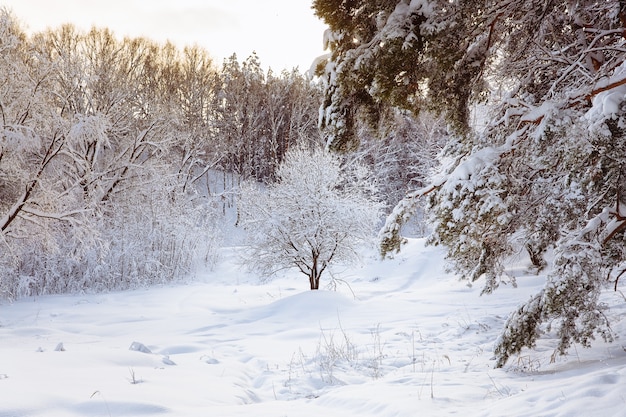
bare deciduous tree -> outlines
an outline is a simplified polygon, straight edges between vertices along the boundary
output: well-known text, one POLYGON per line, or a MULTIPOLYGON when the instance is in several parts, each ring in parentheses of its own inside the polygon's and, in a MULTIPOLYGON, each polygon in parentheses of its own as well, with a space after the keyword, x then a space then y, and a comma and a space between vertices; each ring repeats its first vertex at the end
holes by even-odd
POLYGON ((251 186, 242 191, 240 206, 241 221, 249 236, 249 248, 246 252, 246 262, 251 269, 267 276, 283 269, 295 268, 308 277, 311 291, 319 289, 321 275, 333 264, 358 261, 360 247, 373 237, 374 230, 380 218, 381 205, 375 198, 376 187, 363 166, 342 167, 341 158, 318 148, 309 151, 301 146, 289 150, 278 170, 276 182, 268 185, 266 190, 251 186))

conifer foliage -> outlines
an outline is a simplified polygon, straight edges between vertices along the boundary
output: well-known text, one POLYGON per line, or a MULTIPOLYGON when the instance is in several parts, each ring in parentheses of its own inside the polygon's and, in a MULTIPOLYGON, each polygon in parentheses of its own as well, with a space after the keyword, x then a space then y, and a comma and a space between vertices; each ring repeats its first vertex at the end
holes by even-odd
POLYGON ((429 242, 447 246, 449 260, 460 275, 473 281, 484 278, 484 292, 492 292, 503 282, 515 281, 506 275, 504 261, 523 247, 536 270, 546 267, 545 251, 554 249, 555 258, 544 289, 510 315, 496 348, 499 367, 525 347, 532 347, 544 332, 553 332, 559 338, 558 353, 565 353, 572 342, 587 345, 597 336, 609 341, 613 338, 599 295, 606 287, 617 287, 625 269, 625 213, 626 155, 623 151, 626 138, 626 3, 622 1, 505 1, 392 0, 379 2, 315 0, 315 12, 328 23, 329 58, 319 69, 327 84, 321 120, 331 149, 344 149, 355 137, 351 131, 355 118, 384 115, 384 107, 398 106, 417 112, 427 108, 444 114, 456 134, 443 151, 444 167, 428 186, 408 193, 389 216, 380 236, 383 254, 399 250, 401 244, 400 227, 420 198, 428 199, 434 230, 429 242), (486 125, 474 126, 470 116, 479 103, 487 103, 486 125))

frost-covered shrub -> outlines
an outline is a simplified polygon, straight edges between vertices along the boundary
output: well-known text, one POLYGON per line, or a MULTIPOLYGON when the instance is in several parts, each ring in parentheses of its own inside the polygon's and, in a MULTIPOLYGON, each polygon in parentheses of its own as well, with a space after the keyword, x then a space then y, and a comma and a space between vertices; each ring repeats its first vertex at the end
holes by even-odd
POLYGON ((168 187, 154 189, 152 193, 117 203, 117 208, 105 221, 108 225, 103 230, 101 239, 104 244, 94 248, 88 259, 88 268, 85 272, 90 287, 96 289, 122 289, 168 282, 189 276, 202 259, 210 259, 216 248, 214 243, 220 233, 217 227, 215 212, 208 201, 201 204, 195 203, 188 196, 168 187))
MULTIPOLYGON (((212 206, 208 204, 171 207, 157 217, 152 217, 143 212, 144 206, 135 207, 93 223, 89 227, 99 227, 93 237, 87 240, 70 231, 60 232, 47 236, 42 233, 38 238, 31 236, 17 244, 12 242, 10 251, 3 251, 0 255, 0 297, 10 299, 39 294, 94 292, 134 288, 174 281, 188 277, 200 266, 210 266, 217 259, 217 251, 221 235, 212 206)), ((78 229, 82 227, 74 225, 67 229, 78 229)))
POLYGON ((217 214, 209 199, 192 199, 190 195, 182 193, 174 184, 154 179, 151 187, 129 189, 95 211, 85 213, 80 222, 77 218, 72 224, 62 221, 42 223, 37 236, 30 236, 18 244, 12 241, 11 250, 0 254, 0 267, 4 272, 0 281, 0 295, 12 299, 36 294, 94 292, 134 288, 163 283, 185 278, 191 274, 200 263, 209 263, 214 260, 221 234, 217 224, 217 214))

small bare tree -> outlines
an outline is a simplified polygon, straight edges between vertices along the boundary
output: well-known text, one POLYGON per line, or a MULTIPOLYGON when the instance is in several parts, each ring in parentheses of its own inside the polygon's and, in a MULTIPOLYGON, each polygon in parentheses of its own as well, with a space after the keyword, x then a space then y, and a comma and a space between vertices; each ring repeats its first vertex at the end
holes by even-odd
POLYGON ((319 289, 320 278, 331 264, 339 262, 353 262, 359 259, 358 248, 371 239, 380 217, 382 204, 375 198, 376 188, 364 166, 353 164, 348 167, 342 166, 341 158, 318 148, 311 151, 298 146, 288 152, 277 173, 277 181, 264 190, 252 186, 242 189, 240 205, 240 217, 244 228, 248 231, 249 243, 246 260, 248 266, 262 274, 268 276, 280 270, 295 268, 308 277, 311 291, 319 289))

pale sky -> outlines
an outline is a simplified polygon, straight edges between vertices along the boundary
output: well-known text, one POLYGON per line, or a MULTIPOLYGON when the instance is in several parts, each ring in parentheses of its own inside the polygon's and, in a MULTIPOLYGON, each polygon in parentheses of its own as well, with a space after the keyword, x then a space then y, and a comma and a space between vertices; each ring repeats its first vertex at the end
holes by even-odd
POLYGON ((180 46, 197 44, 208 50, 219 66, 225 58, 236 52, 240 63, 256 50, 264 69, 270 67, 275 71, 297 67, 302 71, 307 71, 317 56, 323 55, 322 40, 325 26, 313 13, 311 8, 312 0, 53 0, 0 0, 0 6, 12 10, 26 31, 30 33, 49 28, 54 28, 64 23, 72 23, 78 27, 87 30, 93 26, 108 27, 119 37, 128 36, 142 36, 161 42, 169 40, 180 46))

